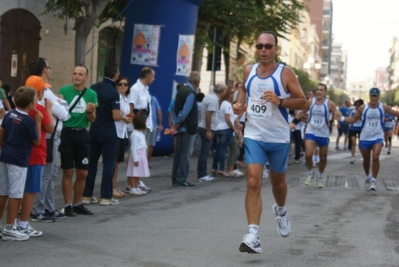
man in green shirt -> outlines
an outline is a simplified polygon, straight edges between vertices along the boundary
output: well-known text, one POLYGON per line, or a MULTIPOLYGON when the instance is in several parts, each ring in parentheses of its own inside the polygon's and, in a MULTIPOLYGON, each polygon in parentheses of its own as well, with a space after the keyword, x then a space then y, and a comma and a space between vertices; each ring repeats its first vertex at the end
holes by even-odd
POLYGON ((67 102, 70 108, 77 102, 70 112, 70 118, 63 122, 63 128, 61 134, 61 143, 59 147, 61 158, 61 170, 63 168, 62 187, 65 204, 65 209, 64 211, 66 216, 74 217, 76 213, 87 215, 94 214, 81 204, 83 192, 88 171, 89 145, 89 134, 87 130, 88 126, 96 119, 95 112, 97 103, 98 104, 96 92, 90 88, 86 88, 85 84, 88 78, 88 69, 83 65, 78 65, 74 67, 72 78, 73 84, 62 87, 59 91, 59 95, 67 102), (72 179, 74 172, 74 167, 76 170, 76 179, 74 185, 72 179), (74 189, 74 194, 73 201, 71 201, 72 189, 74 189), (83 94, 80 99, 78 97, 83 94))

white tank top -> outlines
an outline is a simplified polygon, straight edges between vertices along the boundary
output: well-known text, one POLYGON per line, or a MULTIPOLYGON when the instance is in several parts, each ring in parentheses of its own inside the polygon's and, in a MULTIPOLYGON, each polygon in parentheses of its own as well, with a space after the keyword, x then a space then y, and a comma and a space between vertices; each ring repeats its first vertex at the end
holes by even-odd
POLYGON ((378 139, 384 139, 383 125, 384 113, 383 105, 380 101, 376 108, 370 108, 368 103, 365 104, 364 109, 362 115, 362 128, 359 139, 363 141, 374 141, 378 139))
POLYGON ((312 134, 318 137, 327 138, 329 137, 329 133, 328 119, 330 114, 329 107, 329 100, 327 97, 322 104, 316 104, 316 98, 312 98, 311 101, 311 105, 309 110, 308 121, 306 130, 306 134, 312 134))
POLYGON ((281 78, 284 65, 279 64, 271 75, 265 78, 258 77, 257 72, 258 64, 254 64, 252 67, 245 85, 246 89, 248 106, 247 111, 247 121, 244 133, 244 137, 268 143, 290 143, 290 131, 288 121, 288 112, 286 108, 280 107, 260 98, 264 91, 273 91, 278 96, 284 98, 289 98, 292 96, 285 89, 282 84, 281 78))

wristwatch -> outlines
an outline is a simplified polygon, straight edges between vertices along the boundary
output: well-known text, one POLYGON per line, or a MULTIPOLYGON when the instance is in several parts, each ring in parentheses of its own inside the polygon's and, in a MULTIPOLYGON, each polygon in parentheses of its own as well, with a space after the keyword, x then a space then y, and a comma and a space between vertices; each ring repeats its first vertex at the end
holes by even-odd
POLYGON ((283 102, 283 98, 280 96, 279 95, 280 102, 278 106, 281 106, 283 102))

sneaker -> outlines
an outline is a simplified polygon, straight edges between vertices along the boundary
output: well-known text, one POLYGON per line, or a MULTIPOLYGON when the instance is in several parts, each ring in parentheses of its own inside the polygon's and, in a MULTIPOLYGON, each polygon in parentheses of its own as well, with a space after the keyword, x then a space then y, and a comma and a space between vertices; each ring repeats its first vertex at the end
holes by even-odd
POLYGON ((238 177, 238 175, 233 171, 226 173, 227 175, 226 176, 234 177, 238 177))
POLYGON ((343 150, 346 151, 349 149, 346 147, 344 147, 343 150))
POLYGON ((119 201, 118 200, 113 198, 109 199, 107 199, 101 198, 99 204, 100 205, 102 206, 117 205, 119 204, 119 201))
POLYGON ((312 183, 314 176, 313 172, 312 174, 307 173, 309 174, 308 175, 305 181, 305 185, 308 185, 312 183))
POLYGON ((215 180, 215 178, 211 176, 207 175, 207 177, 210 182, 214 182, 215 180))
POLYGON ((93 215, 94 213, 90 211, 85 207, 81 204, 77 204, 79 205, 73 206, 73 208, 74 212, 79 214, 86 215, 93 215))
POLYGON ((212 180, 210 180, 208 175, 201 177, 197 179, 197 182, 201 183, 212 182, 214 181, 212 180))
POLYGON ((262 179, 267 179, 269 177, 269 173, 267 168, 264 168, 263 172, 262 179))
POLYGON ((96 198, 93 196, 89 197, 82 197, 82 204, 94 204, 98 202, 96 198))
POLYGON ((389 156, 391 154, 390 150, 388 150, 387 153, 389 156))
POLYGON ((237 176, 235 177, 243 176, 244 174, 244 173, 237 169, 233 171, 237 176))
POLYGON ((28 223, 27 227, 25 228, 23 228, 18 225, 17 228, 18 231, 27 235, 30 237, 37 237, 42 236, 43 232, 35 230, 34 230, 32 226, 28 223))
POLYGON ((53 212, 51 212, 46 209, 45 211, 48 216, 53 218, 58 219, 64 218, 67 216, 63 213, 65 212, 59 212, 57 209, 53 212))
POLYGON ((353 158, 350 160, 350 164, 354 164, 355 162, 355 158, 353 158))
POLYGON ((294 163, 299 164, 301 163, 301 160, 299 158, 298 160, 294 160, 294 163))
POLYGON ((67 205, 64 209, 64 214, 69 217, 75 217, 76 215, 73 208, 71 204, 67 205))
POLYGON ((29 239, 29 237, 28 235, 17 230, 17 227, 14 225, 11 230, 9 230, 6 228, 3 229, 2 234, 2 240, 5 241, 24 241, 29 239))
POLYGON ((139 183, 139 187, 141 190, 146 192, 147 193, 151 191, 151 188, 147 187, 144 183, 145 182, 140 181, 139 183))
POLYGON ((262 251, 260 244, 260 240, 259 237, 249 233, 244 236, 242 241, 239 247, 239 251, 241 252, 254 253, 261 253, 262 251))
POLYGON ((371 178, 366 178, 365 181, 365 187, 368 191, 371 185, 371 178))
POLYGON ((38 222, 50 223, 55 221, 55 219, 49 216, 46 213, 44 214, 35 215, 31 214, 30 217, 31 217, 31 221, 38 222))
POLYGON ((368 191, 376 191, 376 182, 371 182, 369 188, 368 186, 368 191))
POLYGON ((317 180, 317 187, 319 188, 323 188, 324 184, 323 183, 322 177, 318 177, 317 180))
POLYGON ((341 151, 341 148, 338 146, 336 146, 335 149, 337 151, 341 151))
POLYGON ((291 231, 291 228, 290 223, 287 218, 287 216, 286 218, 287 212, 283 215, 285 216, 279 216, 276 209, 277 209, 277 205, 275 203, 272 208, 274 213, 276 217, 277 225, 277 232, 283 237, 288 237, 291 231))
POLYGON ((146 192, 136 188, 131 188, 129 192, 129 194, 134 195, 139 195, 137 196, 145 195, 146 193, 146 192))
POLYGON ((125 190, 126 193, 129 193, 131 188, 131 186, 130 185, 126 185, 125 190))

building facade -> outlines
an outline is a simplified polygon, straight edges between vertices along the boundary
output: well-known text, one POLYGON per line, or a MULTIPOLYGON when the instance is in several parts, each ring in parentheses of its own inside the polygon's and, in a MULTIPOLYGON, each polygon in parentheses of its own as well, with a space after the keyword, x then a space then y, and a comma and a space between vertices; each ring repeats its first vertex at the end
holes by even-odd
MULTIPOLYGON (((58 92, 58 89, 63 85, 71 83, 71 76, 74 63, 74 44, 75 38, 74 23, 74 19, 59 19, 52 15, 43 14, 45 7, 46 0, 2 0, 0 3, 0 49, 1 53, 0 62, 0 76, 3 80, 3 84, 7 84, 14 88, 21 86, 29 75, 28 67, 31 60, 40 57, 46 58, 50 64, 52 69, 52 88, 54 92, 58 92)), ((103 67, 108 60, 119 63, 121 40, 120 28, 112 25, 110 21, 109 23, 105 23, 99 28, 93 27, 92 31, 87 39, 85 64, 89 70, 89 80, 87 86, 102 78, 103 72, 103 67)))

